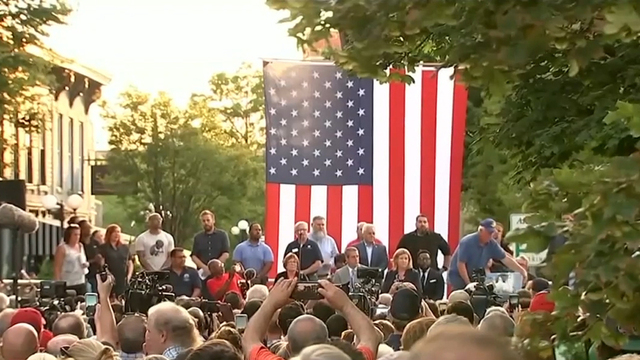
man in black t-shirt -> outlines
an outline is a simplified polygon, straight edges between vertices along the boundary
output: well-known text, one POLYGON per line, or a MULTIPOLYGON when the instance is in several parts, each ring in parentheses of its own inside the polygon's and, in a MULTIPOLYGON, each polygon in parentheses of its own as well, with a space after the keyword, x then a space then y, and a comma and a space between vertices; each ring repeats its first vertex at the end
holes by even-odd
POLYGON ((423 214, 416 216, 416 230, 403 235, 399 242, 397 249, 404 248, 408 250, 411 255, 414 269, 418 269, 418 254, 423 250, 428 252, 432 261, 431 268, 441 271, 447 271, 451 261, 451 250, 447 241, 439 234, 430 230, 428 218, 423 214), (444 263, 441 270, 438 263, 438 252, 442 252, 444 256, 444 263))

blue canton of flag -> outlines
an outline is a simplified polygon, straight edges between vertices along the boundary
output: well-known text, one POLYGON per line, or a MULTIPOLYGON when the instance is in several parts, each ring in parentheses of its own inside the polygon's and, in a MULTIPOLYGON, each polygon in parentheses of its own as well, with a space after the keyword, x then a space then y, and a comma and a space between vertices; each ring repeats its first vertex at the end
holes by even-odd
POLYGON ((346 76, 346 72, 334 65, 322 64, 315 65, 295 63, 269 63, 265 66, 264 74, 267 139, 266 167, 268 183, 316 185, 372 185, 373 147, 373 80, 346 76))

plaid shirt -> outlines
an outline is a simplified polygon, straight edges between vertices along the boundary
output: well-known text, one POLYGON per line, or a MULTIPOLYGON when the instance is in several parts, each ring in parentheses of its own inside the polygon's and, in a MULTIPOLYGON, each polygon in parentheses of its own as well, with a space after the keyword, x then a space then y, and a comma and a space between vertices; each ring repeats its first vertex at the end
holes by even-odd
POLYGON ((167 359, 171 360, 175 360, 179 354, 183 352, 185 349, 181 347, 177 346, 171 346, 164 351, 162 355, 166 357, 167 359))
POLYGON ((139 353, 125 353, 121 351, 119 352, 120 358, 122 360, 134 360, 143 359, 145 356, 145 354, 141 352, 139 353))

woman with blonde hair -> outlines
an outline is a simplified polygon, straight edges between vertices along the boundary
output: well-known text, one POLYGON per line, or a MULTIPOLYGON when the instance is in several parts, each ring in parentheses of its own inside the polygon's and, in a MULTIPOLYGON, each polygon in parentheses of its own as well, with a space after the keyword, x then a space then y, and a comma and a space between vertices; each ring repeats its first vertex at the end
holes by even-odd
POLYGON ((119 355, 110 347, 104 345, 99 341, 92 339, 84 339, 76 342, 70 346, 61 348, 61 358, 69 360, 120 360, 119 355))
POLYGON ((419 296, 422 297, 422 285, 420 281, 420 274, 417 270, 413 269, 411 254, 407 249, 401 248, 393 254, 393 269, 387 272, 381 289, 381 293, 389 293, 393 284, 400 282, 407 282, 412 284, 416 289, 419 296))

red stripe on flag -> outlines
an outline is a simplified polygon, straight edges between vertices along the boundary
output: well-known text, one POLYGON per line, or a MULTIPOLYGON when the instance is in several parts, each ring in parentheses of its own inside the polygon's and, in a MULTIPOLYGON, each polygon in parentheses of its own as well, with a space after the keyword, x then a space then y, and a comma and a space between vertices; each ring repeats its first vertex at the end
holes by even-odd
MULTIPOLYGON (((327 187, 327 233, 333 237, 336 241, 336 244, 339 251, 342 249, 341 244, 343 239, 341 239, 342 233, 342 215, 343 209, 342 186, 338 185, 331 185, 327 187)), ((348 241, 345 238, 344 241, 348 241)))
POLYGON ((266 212, 265 217, 265 241, 272 251, 274 256, 274 263, 269 274, 269 278, 274 278, 277 274, 278 263, 283 259, 279 259, 279 224, 280 220, 279 216, 280 200, 280 185, 273 183, 267 183, 265 197, 266 203, 265 208, 266 212))
POLYGON ((448 241, 452 251, 456 250, 460 237, 461 201, 463 162, 465 133, 467 106, 467 89, 464 83, 458 83, 459 77, 458 73, 454 87, 453 116, 451 154, 450 192, 449 195, 449 218, 448 241))
MULTIPOLYGON (((373 185, 359 185, 358 192, 358 222, 362 222, 373 223, 373 185)), ((346 226, 351 226, 351 224, 347 224, 346 226)))
POLYGON ((420 204, 421 213, 427 215, 429 222, 433 225, 435 213, 436 146, 437 110, 438 71, 434 70, 426 70, 422 72, 422 83, 421 138, 421 175, 420 204))
POLYGON ((399 241, 404 232, 404 166, 405 158, 404 154, 405 150, 405 104, 406 86, 403 82, 394 81, 389 84, 390 89, 389 102, 389 193, 389 237, 388 241, 389 247, 388 251, 392 254, 396 249, 399 241))
MULTIPOLYGON (((296 185, 295 192, 296 199, 295 200, 295 222, 304 221, 308 223, 311 221, 310 207, 311 207, 311 185, 296 185)), ((291 224, 292 227, 295 224, 291 224)))

